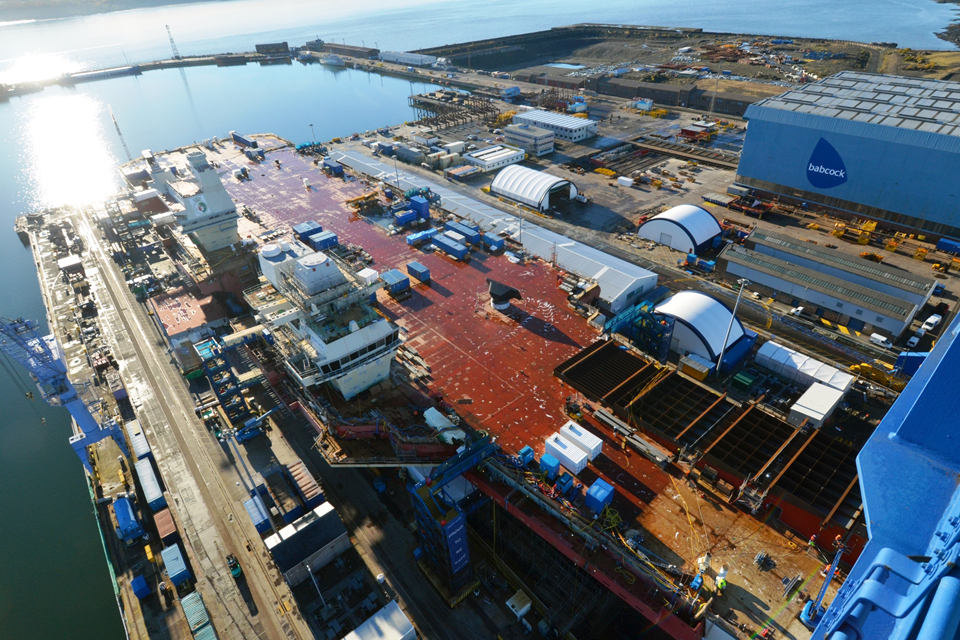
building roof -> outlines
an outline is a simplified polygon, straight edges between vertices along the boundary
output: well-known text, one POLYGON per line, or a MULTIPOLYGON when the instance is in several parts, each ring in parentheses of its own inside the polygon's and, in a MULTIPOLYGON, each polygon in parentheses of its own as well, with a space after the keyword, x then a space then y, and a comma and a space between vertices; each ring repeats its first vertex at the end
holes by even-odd
POLYGON ((685 230, 694 242, 694 246, 698 246, 721 234, 722 230, 718 221, 704 208, 690 204, 682 204, 673 207, 667 211, 657 215, 643 223, 641 227, 655 220, 673 222, 685 230))
POLYGON ((204 326, 209 323, 215 322, 227 318, 227 314, 223 307, 211 296, 199 298, 194 297, 183 288, 179 288, 153 297, 148 300, 151 309, 161 323, 168 337, 172 337, 204 326))
POLYGON ((570 116, 558 113, 539 110, 530 110, 522 112, 516 114, 515 119, 519 117, 538 123, 562 127, 573 130, 577 130, 585 128, 592 125, 596 126, 596 121, 570 116))
MULTIPOLYGON (((709 295, 695 291, 681 291, 656 308, 656 312, 668 315, 683 323, 697 334, 714 357, 718 357, 723 347, 724 336, 730 323, 732 312, 719 300, 709 295)), ((731 328, 729 337, 726 343, 728 347, 738 341, 745 333, 742 323, 737 319, 731 328)))
POLYGON ((531 124, 521 123, 507 125, 504 129, 505 133, 526 133, 533 137, 548 136, 553 136, 554 132, 531 124))
POLYGON ((564 185, 572 185, 576 189, 575 185, 568 180, 543 172, 517 165, 511 165, 499 171, 491 186, 491 191, 529 205, 539 207, 551 190, 564 185))
POLYGON ((344 640, 404 640, 415 637, 415 630, 410 621, 400 608, 396 601, 392 601, 381 609, 354 630, 345 636, 344 640))
POLYGON ((862 276, 883 283, 917 294, 924 295, 932 289, 936 282, 933 278, 925 278, 900 269, 896 269, 880 264, 851 258, 834 251, 826 251, 818 246, 798 241, 792 237, 763 230, 755 229, 748 238, 759 244, 763 244, 791 254, 797 255, 826 264, 831 264, 846 271, 856 272, 862 276))
POLYGON ((756 363, 792 381, 797 381, 809 385, 817 382, 844 392, 852 386, 854 376, 804 354, 772 341, 768 341, 760 347, 755 357, 756 363))
POLYGON ((822 116, 831 118, 875 124, 903 129, 923 131, 960 137, 960 83, 956 82, 875 74, 851 71, 842 72, 780 95, 762 100, 751 106, 747 117, 761 116, 761 108, 822 116))
POLYGON ((817 291, 826 295, 843 300, 885 316, 897 319, 904 319, 912 312, 914 305, 892 296, 810 269, 805 268, 774 257, 735 245, 728 245, 719 256, 727 260, 817 291))

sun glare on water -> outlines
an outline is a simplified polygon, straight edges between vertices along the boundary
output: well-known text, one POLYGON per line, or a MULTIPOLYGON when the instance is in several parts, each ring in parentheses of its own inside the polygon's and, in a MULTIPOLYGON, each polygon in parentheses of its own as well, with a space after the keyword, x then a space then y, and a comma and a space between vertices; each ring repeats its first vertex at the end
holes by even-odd
POLYGON ((79 63, 56 54, 46 54, 24 56, 11 61, 0 73, 0 83, 13 84, 41 81, 56 78, 65 74, 80 71, 81 67, 79 63))
POLYGON ((103 117, 107 112, 107 106, 87 95, 75 94, 37 98, 22 130, 20 144, 22 162, 28 173, 37 208, 67 205, 81 205, 103 200, 117 190, 116 160, 112 154, 105 135, 103 117))

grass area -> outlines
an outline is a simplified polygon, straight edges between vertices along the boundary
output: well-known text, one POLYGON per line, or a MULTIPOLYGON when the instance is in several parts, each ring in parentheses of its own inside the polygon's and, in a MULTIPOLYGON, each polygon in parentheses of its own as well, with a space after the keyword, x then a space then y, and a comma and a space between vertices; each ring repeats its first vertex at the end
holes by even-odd
POLYGON ((767 97, 783 93, 789 89, 782 86, 753 82, 729 80, 720 79, 719 81, 715 80, 704 80, 697 83, 697 87, 706 91, 712 91, 716 90, 721 93, 735 93, 759 97, 767 97))

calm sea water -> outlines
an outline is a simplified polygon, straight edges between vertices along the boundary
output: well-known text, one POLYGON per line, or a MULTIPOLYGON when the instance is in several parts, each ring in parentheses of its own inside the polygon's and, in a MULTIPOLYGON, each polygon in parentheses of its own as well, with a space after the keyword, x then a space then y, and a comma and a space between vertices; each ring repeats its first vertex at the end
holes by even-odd
MULTIPOLYGON (((368 0, 360 12, 347 3, 310 0, 239 0, 131 11, 89 17, 0 26, 0 82, 36 79, 69 71, 162 58, 171 54, 164 25, 170 26, 182 55, 250 50, 255 42, 286 40, 295 45, 316 37, 390 49, 407 49, 510 34, 585 21, 694 26, 713 30, 899 42, 902 46, 947 48, 932 35, 953 19, 954 9, 928 0, 803 0, 771 6, 764 0, 662 2, 658 0, 609 0, 599 14, 593 4, 564 0, 453 2, 368 0)), ((30 209, 103 199, 118 186, 114 167, 125 157, 107 109, 111 106, 131 151, 168 148, 235 131, 277 133, 297 142, 310 140, 312 123, 318 140, 410 119, 405 97, 424 88, 398 79, 296 64, 291 66, 211 68, 162 71, 65 89, 56 87, 0 105, 0 316, 44 318, 32 258, 12 231, 13 217, 30 209)), ((70 638, 74 640, 109 640, 123 635, 80 465, 68 445, 69 426, 66 413, 26 399, 12 378, 0 371, 0 514, 0 638, 70 638)))

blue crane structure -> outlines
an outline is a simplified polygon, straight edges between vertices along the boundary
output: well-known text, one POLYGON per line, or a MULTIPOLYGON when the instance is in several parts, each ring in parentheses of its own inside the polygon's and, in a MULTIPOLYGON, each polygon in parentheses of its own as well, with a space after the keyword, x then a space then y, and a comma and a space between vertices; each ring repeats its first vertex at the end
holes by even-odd
POLYGON ((262 433, 262 425, 265 419, 273 413, 279 410, 282 407, 279 405, 258 416, 249 419, 244 422, 242 426, 236 429, 233 434, 238 443, 243 443, 248 441, 262 433))
POLYGON ((799 618, 802 624, 811 630, 815 629, 822 617, 825 610, 822 606, 823 601, 827 593, 829 587, 835 575, 842 556, 846 550, 845 546, 839 544, 838 549, 831 564, 827 568, 827 572, 822 586, 816 599, 807 601, 801 611, 799 618))
POLYGON ((499 452, 500 448, 487 436, 482 436, 466 446, 462 452, 439 465, 430 476, 417 484, 409 483, 408 490, 411 496, 424 554, 428 560, 439 572, 452 593, 456 593, 469 586, 473 578, 473 570, 470 562, 466 526, 466 517, 472 509, 483 503, 478 501, 467 507, 448 500, 443 495, 442 489, 453 480, 499 452))
POLYGON ((43 399, 53 406, 62 406, 68 409, 80 432, 68 439, 89 474, 94 473, 85 448, 111 436, 124 455, 129 458, 129 454, 121 427, 114 419, 100 417, 98 407, 100 400, 86 387, 81 388, 85 393, 80 393, 68 378, 64 354, 54 335, 40 336, 35 322, 30 320, 0 318, 0 348, 5 354, 25 368, 36 383, 43 399))
POLYGON ((960 477, 960 407, 956 374, 960 369, 960 323, 955 319, 888 412, 857 458, 869 541, 812 635, 813 640, 947 640, 960 638, 960 477))

